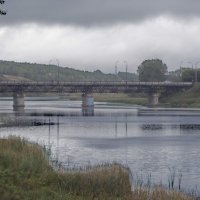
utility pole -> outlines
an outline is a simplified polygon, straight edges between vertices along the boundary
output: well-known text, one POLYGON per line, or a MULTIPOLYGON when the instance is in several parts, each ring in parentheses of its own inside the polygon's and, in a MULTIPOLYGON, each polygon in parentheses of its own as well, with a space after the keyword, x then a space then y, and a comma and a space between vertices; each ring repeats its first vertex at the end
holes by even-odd
POLYGON ((193 71, 195 76, 194 79, 194 81, 192 77, 192 82, 196 82, 196 74, 193 63, 189 61, 188 63, 191 64, 192 70, 193 71))
POLYGON ((60 69, 59 65, 59 61, 60 60, 56 59, 58 69, 57 67, 57 79, 58 85, 60 80, 58 79, 60 79, 60 75, 59 71, 60 69))
POLYGON ((199 61, 195 63, 195 79, 197 83, 198 81, 198 72, 197 67, 200 62, 199 61))
POLYGON ((128 69, 128 65, 127 61, 124 61, 126 70, 126 82, 126 84, 128 80, 127 79, 128 78, 127 75, 128 69))
POLYGON ((115 63, 115 75, 117 76, 118 71, 117 66, 117 65, 119 61, 117 60, 115 63))
POLYGON ((182 65, 184 62, 185 61, 181 61, 180 64, 180 81, 182 81, 182 65))
MULTIPOLYGON (((54 61, 58 64, 56 64, 57 68, 57 82, 59 85, 60 77, 60 72, 59 61, 56 57, 56 59, 51 59, 49 62, 49 78, 51 74, 50 71, 50 66, 53 61, 54 61)), ((55 76, 56 76, 56 75, 55 74, 55 76)))
POLYGON ((51 82, 51 77, 50 66, 52 62, 52 58, 49 62, 49 74, 48 72, 49 78, 49 82, 51 82))

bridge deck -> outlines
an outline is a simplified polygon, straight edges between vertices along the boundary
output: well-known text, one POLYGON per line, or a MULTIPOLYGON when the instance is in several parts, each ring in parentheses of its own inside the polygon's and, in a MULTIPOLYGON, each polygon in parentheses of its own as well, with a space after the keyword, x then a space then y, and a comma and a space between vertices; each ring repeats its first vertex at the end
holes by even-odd
POLYGON ((162 89, 170 89, 187 88, 192 87, 193 83, 191 82, 128 82, 124 81, 120 82, 114 82, 104 81, 98 82, 94 81, 82 82, 14 82, 16 81, 11 82, 7 82, 3 81, 4 82, 0 82, 0 92, 4 92, 2 93, 9 92, 67 92, 71 93, 76 92, 115 92, 130 92, 136 90, 148 90, 153 89, 157 90, 162 89))

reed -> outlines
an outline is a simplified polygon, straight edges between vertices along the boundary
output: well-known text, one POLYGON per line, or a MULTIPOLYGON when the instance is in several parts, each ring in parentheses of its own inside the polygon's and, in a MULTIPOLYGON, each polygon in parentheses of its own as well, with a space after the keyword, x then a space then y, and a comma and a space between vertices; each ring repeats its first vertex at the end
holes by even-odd
POLYGON ((118 165, 106 166, 102 166, 96 167, 87 171, 72 172, 56 171, 49 165, 48 157, 43 148, 36 144, 28 143, 26 140, 14 137, 11 137, 7 139, 0 139, 0 200, 13 199, 56 199, 92 199, 96 198, 107 199, 122 199, 131 194, 131 186, 129 180, 129 174, 125 169, 118 165))
POLYGON ((0 139, 0 199, 3 200, 73 200, 91 200, 95 199, 110 200, 184 200, 190 200, 193 199, 177 192, 164 190, 160 188, 156 188, 151 190, 149 188, 141 187, 131 191, 130 175, 130 171, 118 164, 108 165, 110 164, 101 165, 85 170, 67 172, 63 170, 54 170, 52 166, 49 165, 48 155, 46 150, 39 145, 28 142, 22 138, 10 137, 6 139, 0 139))
POLYGON ((165 189, 161 188, 157 187, 159 188, 155 188, 151 191, 147 190, 149 189, 144 189, 134 190, 131 200, 194 200, 194 198, 190 197, 187 196, 179 192, 175 191, 163 190, 165 189))

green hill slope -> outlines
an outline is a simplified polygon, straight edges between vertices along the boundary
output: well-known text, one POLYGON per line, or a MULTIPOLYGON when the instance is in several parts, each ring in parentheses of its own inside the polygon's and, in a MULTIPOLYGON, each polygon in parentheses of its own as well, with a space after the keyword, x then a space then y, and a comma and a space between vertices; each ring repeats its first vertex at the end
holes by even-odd
MULTIPOLYGON (((20 63, 12 61, 0 61, 0 76, 2 77, 5 75, 9 75, 17 77, 22 77, 19 79, 24 79, 22 78, 28 79, 34 81, 88 81, 116 81, 125 80, 126 76, 125 72, 119 72, 117 76, 113 74, 107 74, 103 73, 99 70, 92 72, 77 70, 71 68, 65 67, 59 67, 55 65, 50 65, 31 63, 20 63)), ((127 76, 127 80, 129 81, 133 81, 137 80, 137 75, 133 73, 128 73, 127 76)), ((0 79, 0 80, 4 80, 5 79, 0 79)))

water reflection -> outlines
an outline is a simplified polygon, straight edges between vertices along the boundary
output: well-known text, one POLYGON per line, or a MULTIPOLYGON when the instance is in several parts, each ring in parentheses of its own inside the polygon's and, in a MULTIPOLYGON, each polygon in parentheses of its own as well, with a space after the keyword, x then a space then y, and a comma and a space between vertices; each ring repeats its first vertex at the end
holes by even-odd
MULTIPOLYGON (((63 101, 53 101, 49 102, 39 101, 35 102, 29 101, 26 106, 26 112, 22 115, 16 115, 9 110, 9 106, 3 101, 1 105, 0 114, 1 129, 0 134, 1 137, 12 135, 22 136, 32 141, 37 142, 42 145, 46 145, 52 151, 52 159, 62 162, 63 166, 70 168, 87 165, 89 163, 93 165, 101 163, 116 161, 129 166, 131 168, 133 175, 138 174, 152 174, 152 182, 157 183, 162 182, 164 184, 168 184, 169 168, 174 167, 177 173, 180 169, 183 175, 182 180, 182 186, 187 189, 196 187, 194 185, 200 185, 200 150, 199 146, 200 142, 200 117, 196 116, 179 116, 175 115, 159 116, 137 116, 137 108, 129 106, 106 104, 95 105, 95 115, 84 117, 81 112, 81 102, 72 102, 69 107, 69 102, 63 101)), ((174 180, 178 185, 178 177, 174 180)))
POLYGON ((161 124, 142 124, 141 127, 141 129, 146 130, 156 130, 163 129, 163 125, 161 124))
POLYGON ((59 125, 60 127, 59 120, 59 116, 57 116, 57 140, 56 153, 56 160, 59 160, 59 125))

